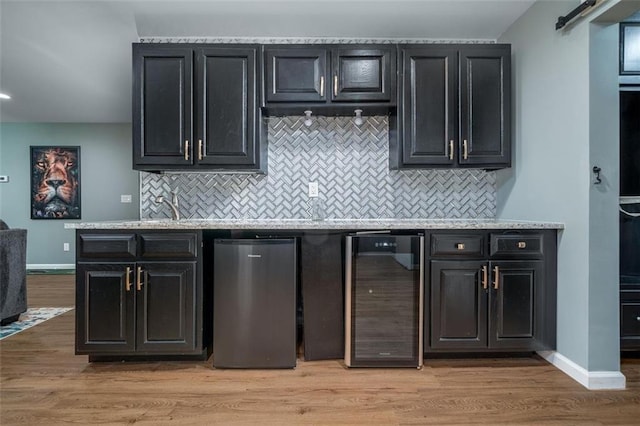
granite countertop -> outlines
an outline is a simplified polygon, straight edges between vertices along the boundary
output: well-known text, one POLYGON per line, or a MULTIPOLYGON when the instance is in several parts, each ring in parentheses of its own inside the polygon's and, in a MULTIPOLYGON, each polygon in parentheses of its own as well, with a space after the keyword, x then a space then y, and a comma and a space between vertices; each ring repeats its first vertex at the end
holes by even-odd
POLYGON ((182 219, 177 221, 168 219, 157 219, 91 222, 68 222, 63 226, 67 229, 217 229, 312 230, 381 230, 404 229, 564 229, 564 224, 555 222, 504 220, 496 219, 403 219, 384 218, 380 219, 329 219, 318 221, 307 219, 182 219))

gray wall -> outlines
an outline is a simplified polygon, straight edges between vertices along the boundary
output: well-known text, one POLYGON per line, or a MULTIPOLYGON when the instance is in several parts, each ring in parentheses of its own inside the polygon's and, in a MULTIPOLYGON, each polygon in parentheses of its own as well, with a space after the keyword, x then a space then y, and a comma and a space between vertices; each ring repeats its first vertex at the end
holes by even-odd
POLYGON ((75 261, 75 231, 64 229, 65 220, 30 220, 30 175, 29 146, 34 145, 57 145, 80 146, 81 221, 137 219, 139 215, 139 174, 132 170, 131 149, 131 124, 33 124, 1 123, 0 128, 0 174, 10 175, 10 182, 1 184, 0 215, 11 227, 28 229, 27 265, 73 265, 75 261), (132 194, 132 204, 124 204, 120 202, 120 194, 132 194), (63 242, 70 242, 70 252, 63 252, 63 242))
POLYGON ((501 37, 500 42, 511 43, 513 53, 515 128, 514 168, 497 172, 497 214, 498 218, 537 219, 563 222, 566 226, 559 239, 558 266, 558 352, 589 371, 619 371, 618 324, 618 227, 617 204, 618 189, 617 78, 617 38, 614 27, 593 27, 585 20, 564 31, 554 31, 553 25, 558 16, 565 15, 577 5, 575 1, 538 1, 501 37), (604 183, 594 187, 591 169, 596 164, 602 168, 604 183))

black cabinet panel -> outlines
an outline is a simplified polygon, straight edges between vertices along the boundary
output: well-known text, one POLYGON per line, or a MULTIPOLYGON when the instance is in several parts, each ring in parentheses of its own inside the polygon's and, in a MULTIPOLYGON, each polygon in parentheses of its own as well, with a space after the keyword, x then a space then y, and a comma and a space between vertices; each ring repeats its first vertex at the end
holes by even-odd
POLYGON ((134 169, 138 165, 189 165, 193 163, 190 147, 193 141, 192 134, 192 50, 187 47, 149 46, 133 44, 133 141, 134 169))
POLYGON ((493 272, 493 284, 491 308, 494 315, 489 317, 490 329, 490 339, 489 343, 490 347, 533 348, 536 340, 539 326, 536 322, 536 295, 541 284, 543 265, 542 261, 505 261, 503 262, 491 262, 490 266, 493 272))
POLYGON ((266 166, 266 150, 261 142, 266 143, 266 127, 259 109, 260 83, 258 70, 261 66, 260 45, 248 45, 140 44, 133 44, 134 81, 133 115, 134 137, 134 169, 151 171, 174 170, 205 170, 220 169, 265 172, 266 166))
POLYGON ((352 48, 340 47, 332 50, 332 101, 363 102, 391 102, 395 96, 395 48, 352 48))
MULTIPOLYGON (((390 139, 390 151, 391 167, 398 168, 438 167, 463 167, 498 168, 510 166, 510 45, 495 44, 491 45, 400 45, 400 83, 401 97, 398 114, 398 131, 390 139)), ((391 125, 395 125, 395 120, 390 120, 391 125)))
POLYGON ((151 233, 139 233, 140 247, 140 256, 146 258, 194 258, 198 256, 198 234, 194 232, 182 232, 162 233, 155 232, 151 233))
POLYGON ((211 307, 203 304, 203 279, 201 246, 202 236, 201 231, 149 231, 127 234, 119 230, 77 230, 77 241, 87 241, 100 248, 87 251, 79 244, 77 249, 76 274, 76 353, 90 355, 90 360, 108 357, 134 357, 142 355, 179 355, 202 356, 210 342, 210 336, 203 336, 203 317, 209 314, 211 307), (131 243, 125 246, 133 248, 124 257, 131 262, 109 262, 122 254, 122 241, 131 243))
POLYGON ((78 263, 76 273, 76 354, 87 354, 96 351, 105 353, 133 351, 135 346, 134 333, 134 323, 135 323, 132 292, 134 289, 132 285, 134 264, 120 263, 107 264, 85 263, 78 263))
POLYGON ((401 162, 406 165, 438 164, 443 165, 450 165, 454 163, 455 145, 458 139, 456 114, 458 109, 457 88, 457 52, 456 48, 440 47, 406 49, 402 51, 403 72, 401 80, 403 89, 402 108, 402 153, 401 162))
POLYGON ((431 345, 425 350, 435 352, 473 352, 554 350, 556 343, 556 231, 513 230, 509 231, 497 230, 489 233, 482 231, 468 231, 464 234, 444 231, 430 234, 432 245, 430 257, 430 290, 427 294, 430 311, 427 317, 431 324, 425 324, 425 338, 431 345), (487 235, 490 236, 491 254, 475 250, 469 242, 480 241, 479 248, 487 245, 487 235), (454 247, 468 244, 473 249, 467 253, 457 251, 454 247))
POLYGON ((484 256, 486 239, 484 234, 475 235, 463 234, 454 234, 449 233, 445 234, 431 234, 431 256, 445 256, 449 257, 454 256, 484 256))
POLYGON ((196 336, 195 321, 195 270, 196 266, 195 262, 183 263, 162 263, 149 262, 137 264, 141 271, 140 290, 137 294, 136 308, 137 316, 137 350, 147 352, 168 352, 191 351, 195 349, 196 336))
POLYGON ((544 239, 543 234, 520 233, 512 234, 502 234, 492 233, 490 236, 490 253, 491 257, 511 258, 542 258, 544 251, 544 239))
POLYGON ((365 114, 374 112, 374 108, 386 110, 396 102, 396 47, 392 45, 273 45, 265 48, 265 101, 269 110, 278 113, 301 113, 306 109, 310 109, 316 114, 351 114, 353 109, 362 109, 365 114))
POLYGON ((487 294, 481 286, 481 269, 485 262, 481 261, 431 261, 431 347, 438 349, 454 349, 482 348, 487 346, 487 327, 486 323, 487 309, 487 294))
POLYGON ((620 292, 620 344, 621 350, 632 350, 636 351, 640 349, 640 290, 625 290, 620 292))
POLYGON ((198 91, 198 132, 199 136, 198 161, 200 165, 256 165, 258 152, 255 145, 257 126, 256 104, 257 94, 257 48, 210 48, 197 49, 198 91))
POLYGON ((474 47, 460 50, 460 139, 462 139, 462 155, 459 159, 460 164, 476 164, 502 166, 510 165, 510 94, 510 48, 474 47))
POLYGON ((301 244, 301 277, 304 323, 304 360, 341 359, 344 355, 344 298, 343 239, 345 234, 339 232, 333 233, 320 231, 304 233, 301 244))
POLYGON ((79 257, 98 258, 135 258, 137 250, 137 242, 135 233, 127 234, 79 234, 77 241, 77 249, 79 257))
POLYGON ((308 46, 291 46, 278 48, 265 48, 266 77, 267 85, 265 92, 267 102, 322 102, 326 101, 327 85, 326 77, 327 73, 328 53, 325 48, 316 48, 308 46))

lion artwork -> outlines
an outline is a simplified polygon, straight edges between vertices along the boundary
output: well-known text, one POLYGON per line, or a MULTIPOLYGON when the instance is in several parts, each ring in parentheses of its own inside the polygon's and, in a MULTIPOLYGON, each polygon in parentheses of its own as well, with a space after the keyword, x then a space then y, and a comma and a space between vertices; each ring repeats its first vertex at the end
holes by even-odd
POLYGON ((32 218, 61 218, 71 219, 80 217, 80 212, 78 190, 78 176, 77 155, 75 149, 57 148, 34 149, 32 153, 33 168, 32 173, 32 218))

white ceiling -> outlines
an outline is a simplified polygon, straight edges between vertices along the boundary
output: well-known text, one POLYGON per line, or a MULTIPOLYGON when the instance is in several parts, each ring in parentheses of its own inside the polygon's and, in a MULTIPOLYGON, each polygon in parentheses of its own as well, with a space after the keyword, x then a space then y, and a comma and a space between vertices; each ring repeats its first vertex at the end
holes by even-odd
POLYGON ((367 38, 472 39, 495 40, 533 4, 535 0, 321 0, 216 0, 182 1, 173 0, 59 1, 0 0, 0 91, 12 95, 12 101, 0 101, 0 122, 131 122, 131 43, 145 37, 319 37, 367 38))

